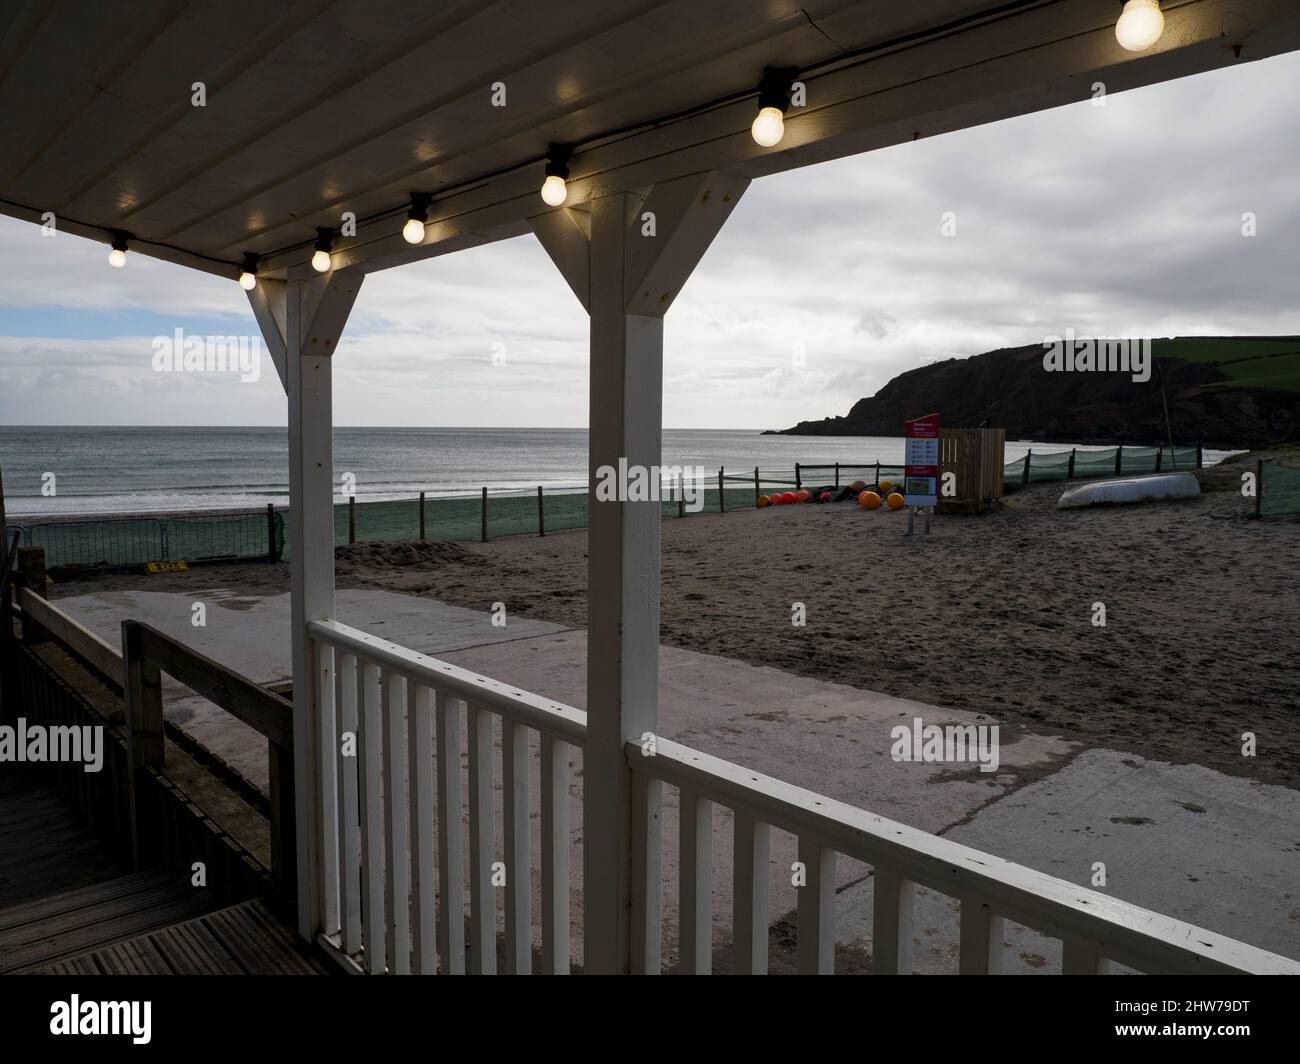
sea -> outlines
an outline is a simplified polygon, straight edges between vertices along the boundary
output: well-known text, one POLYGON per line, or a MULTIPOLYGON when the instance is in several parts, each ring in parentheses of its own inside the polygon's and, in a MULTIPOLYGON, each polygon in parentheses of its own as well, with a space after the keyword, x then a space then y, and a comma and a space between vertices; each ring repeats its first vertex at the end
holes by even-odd
MULTIPOLYGON (((288 503, 288 440, 284 427, 204 427, 0 426, 0 469, 8 517, 21 517, 260 508, 288 503)), ((474 494, 486 486, 492 494, 585 488, 588 430, 560 428, 385 428, 337 427, 333 437, 335 481, 352 472, 358 502, 414 498, 423 490, 429 498, 474 494)), ((731 473, 793 469, 794 463, 902 464, 905 441, 900 437, 805 437, 766 435, 757 430, 664 429, 662 465, 702 466, 712 478, 720 467, 731 473)), ((1069 451, 1072 444, 1008 441, 1005 461, 1021 460, 1030 447, 1037 453, 1069 451)), ((1208 463, 1228 452, 1205 452, 1208 463)))

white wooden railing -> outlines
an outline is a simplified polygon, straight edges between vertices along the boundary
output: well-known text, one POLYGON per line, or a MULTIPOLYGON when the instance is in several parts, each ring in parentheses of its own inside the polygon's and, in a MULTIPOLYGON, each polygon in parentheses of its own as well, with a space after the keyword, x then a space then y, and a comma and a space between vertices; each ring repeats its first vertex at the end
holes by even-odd
MULTIPOLYGON (((570 757, 585 744, 586 714, 334 622, 310 622, 319 678, 322 940, 371 973, 463 973, 468 922, 468 971, 493 974, 497 965, 493 716, 500 717, 504 844, 504 967, 515 974, 532 971, 529 731, 540 733, 541 966, 549 974, 570 971, 569 799, 570 757), (468 730, 468 809, 462 809, 461 749, 468 730), (464 830, 469 832, 469 919, 465 918, 464 830), (349 732, 357 737, 356 756, 345 756, 339 738, 349 732)), ((734 811, 733 936, 736 971, 767 972, 769 912, 769 835, 773 828, 795 834, 807 881, 798 891, 798 966, 807 974, 834 970, 835 860, 840 855, 872 865, 874 874, 873 970, 878 974, 910 973, 914 884, 960 899, 960 973, 998 973, 1006 919, 1063 941, 1063 974, 1104 973, 1110 961, 1147 973, 1300 973, 1297 962, 938 837, 660 738, 625 747, 633 779, 634 807, 659 809, 657 789, 676 786, 680 797, 679 970, 706 974, 712 963, 712 806, 734 811)), ((637 967, 658 971, 661 951, 658 832, 630 834, 637 967)), ((619 845, 587 834, 584 847, 619 845)))

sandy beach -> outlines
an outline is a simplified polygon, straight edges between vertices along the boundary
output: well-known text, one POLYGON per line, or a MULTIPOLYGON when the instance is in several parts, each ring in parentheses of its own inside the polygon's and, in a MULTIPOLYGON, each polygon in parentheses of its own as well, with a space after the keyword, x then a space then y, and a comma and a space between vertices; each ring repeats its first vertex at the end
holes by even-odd
MULTIPOLYGON (((1204 471, 1199 500, 1057 512, 1061 484, 1034 485, 1007 498, 1004 509, 980 517, 938 516, 929 535, 904 536, 906 516, 843 505, 788 507, 666 520, 663 527, 662 642, 1024 724, 1036 732, 1300 788, 1300 664, 1294 631, 1299 550, 1294 519, 1241 520, 1251 503, 1240 495, 1240 475, 1258 457, 1300 465, 1293 451, 1243 457, 1204 471), (1256 735, 1257 756, 1242 756, 1242 733, 1256 735), (790 623, 795 602, 806 604, 806 626, 790 623), (1106 626, 1092 624, 1097 602, 1105 604, 1106 626)), ((482 544, 361 543, 336 551, 339 587, 379 587, 487 611, 500 600, 511 614, 582 627, 586 619, 586 532, 577 531, 539 537, 520 536, 482 544)), ((84 579, 54 589, 54 596, 127 586, 160 591, 211 588, 253 592, 288 590, 288 565, 198 567, 187 574, 84 579)))

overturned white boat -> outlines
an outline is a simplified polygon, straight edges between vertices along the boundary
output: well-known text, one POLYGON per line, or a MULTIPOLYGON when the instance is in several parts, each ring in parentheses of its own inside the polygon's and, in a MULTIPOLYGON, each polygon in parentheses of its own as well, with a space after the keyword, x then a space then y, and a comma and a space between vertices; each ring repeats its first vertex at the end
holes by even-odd
POLYGON ((1160 500, 1196 498, 1200 493, 1198 480, 1192 473, 1173 473, 1157 475, 1091 482, 1071 488, 1063 493, 1057 505, 1057 509, 1086 507, 1091 505, 1133 503, 1160 500))

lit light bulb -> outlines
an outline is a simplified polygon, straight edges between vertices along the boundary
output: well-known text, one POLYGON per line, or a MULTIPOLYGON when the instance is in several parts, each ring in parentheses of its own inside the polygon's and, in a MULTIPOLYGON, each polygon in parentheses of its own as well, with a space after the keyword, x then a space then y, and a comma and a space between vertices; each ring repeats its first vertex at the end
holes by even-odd
POLYGON ((239 275, 239 283, 242 288, 247 291, 252 291, 256 286, 256 278, 254 274, 246 270, 239 275))
POLYGON ((782 111, 774 106, 765 106, 760 109, 751 127, 751 133, 756 143, 764 147, 773 147, 782 140, 784 133, 784 123, 782 111))
POLYGON ((409 218, 405 223, 402 230, 402 235, 406 242, 415 245, 422 243, 425 237, 425 224, 421 220, 414 218, 409 218))
POLYGON ((117 248, 113 248, 108 255, 108 260, 109 265, 116 268, 120 268, 124 266, 126 261, 126 254, 125 250, 117 248))
POLYGON ((314 270, 321 273, 329 271, 331 267, 331 258, 329 252, 317 249, 313 254, 311 261, 311 265, 314 270))
POLYGON ((554 173, 546 177, 540 193, 545 203, 553 207, 563 206, 567 199, 567 185, 565 179, 554 173))
POLYGON ((1143 51, 1154 45, 1161 36, 1164 26, 1164 17, 1158 0, 1127 0, 1117 23, 1115 32, 1118 43, 1126 50, 1137 52, 1143 51))

